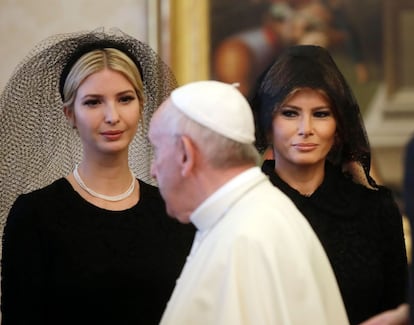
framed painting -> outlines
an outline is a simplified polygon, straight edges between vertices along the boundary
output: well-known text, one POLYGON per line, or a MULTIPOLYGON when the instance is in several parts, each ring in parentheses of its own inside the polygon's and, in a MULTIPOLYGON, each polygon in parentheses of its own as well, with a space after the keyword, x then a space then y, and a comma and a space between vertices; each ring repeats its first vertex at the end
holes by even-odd
POLYGON ((210 71, 212 77, 229 82, 241 82, 242 91, 248 96, 252 86, 259 76, 286 46, 294 44, 316 44, 329 48, 337 63, 350 83, 362 107, 367 106, 378 84, 383 77, 383 36, 382 32, 383 20, 382 0, 376 0, 322 0, 318 1, 300 0, 278 0, 274 1, 264 0, 210 0, 210 30, 211 34, 210 71))

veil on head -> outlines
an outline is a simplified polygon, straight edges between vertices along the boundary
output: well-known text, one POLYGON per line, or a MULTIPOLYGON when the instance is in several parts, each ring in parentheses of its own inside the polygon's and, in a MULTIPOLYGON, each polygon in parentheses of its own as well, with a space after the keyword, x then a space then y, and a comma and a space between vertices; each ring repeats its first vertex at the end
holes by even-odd
POLYGON ((63 105, 59 89, 60 75, 74 52, 78 49, 97 42, 108 41, 128 50, 128 55, 138 62, 143 81, 145 100, 142 121, 130 146, 129 159, 130 166, 137 177, 149 183, 154 184, 149 172, 152 155, 152 149, 147 137, 149 121, 155 110, 177 85, 175 77, 169 68, 161 59, 156 52, 147 45, 117 29, 105 30, 101 28, 96 30, 54 35, 38 43, 16 68, 0 96, 0 119, 1 123, 0 136, 2 143, 0 157, 0 225, 4 226, 9 209, 18 195, 43 187, 57 179, 65 176, 73 170, 75 164, 80 161, 82 148, 79 137, 69 125, 63 113, 63 105))
POLYGON ((359 106, 347 82, 329 53, 325 48, 314 45, 296 45, 286 49, 266 71, 261 75, 251 96, 250 101, 255 118, 256 126, 256 145, 261 152, 269 145, 269 135, 271 131, 274 109, 283 102, 292 91, 298 88, 310 88, 323 90, 327 95, 335 109, 334 111, 337 124, 337 130, 340 140, 331 150, 327 159, 335 165, 341 166, 343 170, 351 174, 355 181, 370 188, 377 188, 375 181, 369 176, 371 159, 370 147, 359 106))

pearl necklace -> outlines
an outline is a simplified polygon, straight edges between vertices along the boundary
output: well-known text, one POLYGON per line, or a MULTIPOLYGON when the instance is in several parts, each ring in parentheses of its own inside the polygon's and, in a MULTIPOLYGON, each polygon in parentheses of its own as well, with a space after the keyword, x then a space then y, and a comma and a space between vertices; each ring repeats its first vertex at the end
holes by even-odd
POLYGON ((134 174, 132 170, 130 170, 132 178, 132 181, 129 187, 125 192, 118 195, 112 196, 110 196, 98 193, 94 191, 88 187, 86 185, 81 178, 78 172, 78 165, 76 165, 73 172, 74 178, 81 188, 94 197, 113 202, 120 201, 126 198, 131 195, 135 188, 136 179, 134 174))

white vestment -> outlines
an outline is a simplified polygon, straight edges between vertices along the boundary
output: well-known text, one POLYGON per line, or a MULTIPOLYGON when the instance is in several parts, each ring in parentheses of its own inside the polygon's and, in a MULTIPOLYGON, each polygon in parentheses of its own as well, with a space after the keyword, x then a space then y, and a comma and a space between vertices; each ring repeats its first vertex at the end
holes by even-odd
POLYGON ((258 167, 254 167, 234 178, 206 200, 190 217, 198 230, 189 256, 165 311, 160 325, 267 325, 306 325, 336 325, 349 324, 336 280, 326 255, 319 241, 307 221, 286 195, 272 185, 258 167))

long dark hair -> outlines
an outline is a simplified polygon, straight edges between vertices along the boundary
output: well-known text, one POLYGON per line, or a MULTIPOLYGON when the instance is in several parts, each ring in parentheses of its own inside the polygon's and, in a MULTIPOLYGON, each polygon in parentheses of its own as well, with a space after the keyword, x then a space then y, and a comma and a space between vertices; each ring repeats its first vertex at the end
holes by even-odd
POLYGON ((270 144, 269 139, 272 129, 273 113, 292 91, 299 88, 309 88, 323 91, 327 96, 332 106, 332 110, 337 123, 337 142, 327 158, 335 165, 341 165, 346 162, 355 161, 359 162, 368 176, 370 165, 370 147, 361 115, 359 106, 347 82, 327 50, 319 46, 309 45, 298 45, 286 49, 270 67, 263 73, 250 97, 250 102, 255 117, 256 129, 256 146, 261 152, 270 144))

